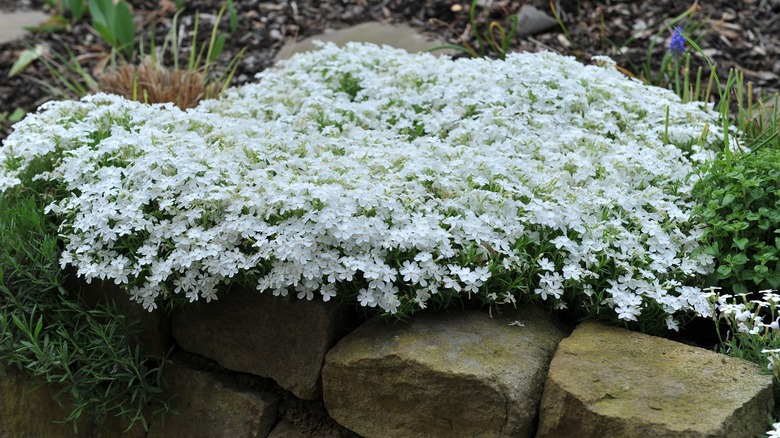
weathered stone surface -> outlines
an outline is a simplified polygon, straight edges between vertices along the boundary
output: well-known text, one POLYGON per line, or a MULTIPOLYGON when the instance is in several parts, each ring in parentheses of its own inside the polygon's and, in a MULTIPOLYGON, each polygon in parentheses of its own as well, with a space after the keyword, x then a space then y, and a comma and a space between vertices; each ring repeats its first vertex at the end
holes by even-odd
POLYGON ((517 35, 532 35, 544 32, 555 28, 558 26, 558 22, 552 17, 531 5, 525 4, 527 5, 522 6, 517 15, 518 22, 517 35))
POLYGON ((102 425, 93 424, 83 417, 77 421, 78 432, 74 431, 72 424, 61 423, 68 415, 67 409, 59 405, 55 397, 61 388, 55 385, 32 383, 26 374, 10 373, 6 375, 0 375, 0 437, 17 438, 102 438, 122 436, 124 438, 143 438, 145 434, 139 423, 128 432, 123 432, 127 425, 116 418, 107 418, 102 425))
POLYGON ((0 11, 0 44, 5 43, 24 36, 26 32, 25 27, 38 25, 51 18, 49 15, 39 11, 18 11, 14 12, 0 11))
POLYGON ((180 347, 187 351, 211 358, 227 369, 273 378, 279 385, 303 399, 315 399, 321 395, 320 373, 326 352, 351 328, 348 309, 333 302, 326 303, 319 300, 290 300, 254 291, 232 291, 220 296, 219 300, 207 304, 184 306, 175 312, 172 319, 172 332, 180 347))
POLYGON ((67 417, 67 412, 56 403, 54 396, 57 391, 53 386, 46 385, 37 387, 32 385, 25 376, 19 375, 0 376, 0 431, 0 436, 5 437, 31 438, 46 437, 56 438, 85 436, 74 433, 72 426, 54 423, 67 417))
POLYGON ((166 363, 166 373, 170 393, 175 395, 170 405, 177 414, 167 414, 163 422, 156 421, 151 425, 147 438, 168 438, 172 437, 205 438, 223 437, 238 438, 266 437, 276 421, 278 399, 274 394, 246 389, 215 373, 194 369, 174 359, 166 363))
POLYGON ((170 321, 164 310, 158 308, 151 312, 147 311, 139 304, 131 300, 127 292, 121 287, 111 282, 104 282, 96 280, 88 283, 72 274, 66 287, 71 293, 81 289, 83 301, 93 308, 108 302, 113 302, 119 310, 125 314, 130 320, 138 322, 140 331, 135 341, 139 343, 143 354, 151 356, 163 356, 169 351, 173 344, 173 339, 171 335, 170 321))
POLYGON ((750 362, 668 340, 592 322, 580 324, 570 337, 561 342, 551 364, 542 402, 538 438, 579 437, 752 437, 767 430, 767 417, 773 408, 772 377, 761 373, 758 366, 750 362))
POLYGON ((337 422, 365 437, 528 437, 532 434, 549 362, 558 342, 568 333, 545 312, 533 306, 492 318, 484 311, 468 311, 434 315, 416 314, 411 322, 392 325, 383 320, 370 320, 346 337, 328 353, 323 371, 323 393, 326 409, 337 422))
POLYGON ((298 431, 289 423, 283 420, 276 425, 270 433, 267 438, 310 438, 310 437, 298 431))
MULTIPOLYGON (((289 58, 295 54, 314 50, 318 48, 313 41, 332 42, 339 46, 343 46, 348 42, 355 42, 370 43, 378 45, 387 45, 405 50, 410 53, 421 52, 440 45, 447 44, 446 40, 440 38, 435 40, 430 39, 417 30, 405 24, 394 25, 378 22, 365 22, 357 25, 307 38, 300 41, 293 41, 286 43, 274 58, 274 62, 289 58)), ((436 51, 435 54, 452 53, 452 51, 436 51)))

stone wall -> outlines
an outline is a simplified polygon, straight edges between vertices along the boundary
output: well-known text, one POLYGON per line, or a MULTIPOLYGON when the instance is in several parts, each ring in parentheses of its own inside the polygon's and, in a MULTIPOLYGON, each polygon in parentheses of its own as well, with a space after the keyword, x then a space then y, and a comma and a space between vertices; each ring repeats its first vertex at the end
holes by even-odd
MULTIPOLYGON (((147 437, 368 437, 605 437, 609 436, 752 437, 766 430, 774 406, 772 379, 755 364, 676 342, 587 321, 572 330, 540 308, 528 307, 496 314, 480 309, 418 314, 407 324, 378 318, 362 322, 349 309, 330 302, 290 300, 252 291, 234 291, 211 303, 182 307, 169 318, 160 313, 137 313, 127 301, 128 311, 142 319, 147 332, 142 338, 153 352, 172 340, 176 350, 166 368, 175 413, 151 424, 147 437)), ((12 375, 0 378, 0 436, 27 437, 120 436, 121 425, 110 424, 103 428, 83 423, 79 432, 52 422, 65 414, 51 399, 56 389, 45 385, 35 390, 24 375, 12 375)), ((138 427, 123 436, 145 436, 138 427)))

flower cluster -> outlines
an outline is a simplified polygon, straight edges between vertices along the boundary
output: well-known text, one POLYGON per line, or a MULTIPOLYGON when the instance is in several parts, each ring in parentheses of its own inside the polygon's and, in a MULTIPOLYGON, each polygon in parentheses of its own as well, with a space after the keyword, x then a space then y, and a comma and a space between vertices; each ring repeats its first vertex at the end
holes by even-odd
POLYGON ((766 432, 767 436, 767 438, 780 438, 780 422, 776 422, 772 424, 772 429, 766 432))
POLYGON ((145 105, 101 94, 75 102, 51 103, 19 124, 0 152, 0 191, 17 184, 35 157, 47 157, 54 168, 38 176, 64 187, 69 195, 48 208, 62 219, 61 231, 65 244, 61 264, 74 266, 80 276, 126 283, 131 296, 151 310, 160 295, 183 294, 191 300, 216 298, 219 285, 238 277, 256 279, 257 290, 329 300, 348 282, 358 285, 357 301, 393 313, 406 304, 424 307, 434 296, 481 296, 490 301, 514 302, 519 291, 500 289, 491 281, 498 276, 524 277, 537 297, 563 302, 567 294, 599 295, 598 305, 611 307, 620 319, 635 320, 649 302, 671 315, 686 311, 710 312, 707 294, 685 282, 711 269, 712 259, 696 249, 702 228, 691 222, 691 176, 695 161, 707 158, 709 144, 718 141, 717 114, 701 104, 682 104, 674 94, 627 78, 609 66, 584 66, 571 58, 550 54, 510 54, 504 62, 479 59, 452 60, 357 44, 340 49, 330 45, 260 74, 256 83, 229 90, 221 100, 209 100, 186 112, 169 105, 145 105))
POLYGON ((686 39, 679 27, 675 27, 672 34, 671 41, 669 47, 669 51, 675 56, 679 56, 685 51, 685 47, 686 39))
POLYGON ((767 368, 772 371, 776 378, 780 378, 780 314, 777 309, 780 304, 780 295, 774 290, 764 290, 758 292, 762 299, 749 299, 749 294, 740 294, 736 296, 725 294, 713 295, 713 317, 725 321, 729 328, 729 332, 723 342, 725 353, 730 353, 734 350, 739 352, 738 356, 745 358, 757 363, 766 364, 767 368))

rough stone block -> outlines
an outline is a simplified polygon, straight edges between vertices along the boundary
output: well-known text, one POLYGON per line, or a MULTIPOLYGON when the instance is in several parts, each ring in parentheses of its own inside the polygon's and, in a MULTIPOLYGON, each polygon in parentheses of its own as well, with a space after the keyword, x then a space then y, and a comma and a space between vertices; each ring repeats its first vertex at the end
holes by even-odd
POLYGON ((352 327, 347 308, 332 302, 325 303, 320 300, 291 300, 257 292, 240 290, 220 295, 219 300, 192 306, 185 306, 173 313, 172 330, 177 343, 185 350, 211 358, 227 369, 243 372, 274 379, 280 386, 303 399, 317 399, 321 394, 321 370, 326 352, 352 327))
POLYGON ((200 438, 228 437, 233 438, 259 438, 266 437, 276 421, 278 398, 269 392, 246 389, 218 374, 189 367, 174 358, 167 363, 166 375, 169 385, 169 393, 175 396, 170 404, 175 413, 166 414, 163 422, 156 421, 151 425, 147 438, 162 438, 177 437, 200 438))
POLYGON ((561 342, 552 361, 542 400, 540 424, 537 438, 552 438, 575 436, 583 438, 634 437, 721 437, 726 438, 753 437, 769 428, 767 419, 773 408, 772 376, 763 374, 758 365, 711 351, 664 339, 592 322, 584 322, 570 336, 561 342))
MULTIPOLYGON (((17 438, 104 438, 120 436, 124 438, 140 438, 146 436, 140 424, 125 433, 126 425, 116 418, 106 418, 100 426, 83 417, 77 420, 78 431, 74 431, 73 424, 60 422, 68 416, 68 408, 60 405, 55 397, 62 387, 56 385, 34 382, 26 375, 12 372, 5 375, 0 375, 0 437, 17 438)), ((64 398, 59 401, 67 402, 64 398)))
POLYGON ((337 422, 365 437, 523 437, 532 436, 547 369, 557 343, 568 333, 545 312, 537 308, 529 307, 491 318, 485 310, 415 315, 411 322, 390 325, 388 321, 379 319, 370 320, 346 337, 328 353, 323 373, 323 393, 326 409, 337 422))
POLYGON ((111 282, 102 282, 95 279, 89 284, 73 275, 66 286, 69 291, 74 292, 79 288, 82 292, 82 298, 86 304, 94 308, 100 304, 104 304, 110 300, 114 302, 119 310, 125 314, 129 319, 138 322, 140 330, 136 340, 141 346, 142 354, 160 357, 165 355, 173 345, 173 339, 171 335, 170 321, 164 310, 159 308, 151 312, 146 310, 139 304, 131 300, 127 292, 121 287, 111 282))

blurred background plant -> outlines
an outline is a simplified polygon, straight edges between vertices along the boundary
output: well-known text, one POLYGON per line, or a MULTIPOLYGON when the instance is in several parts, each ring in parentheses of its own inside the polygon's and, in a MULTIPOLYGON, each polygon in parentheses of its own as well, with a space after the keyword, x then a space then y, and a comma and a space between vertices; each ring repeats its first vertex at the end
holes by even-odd
MULTIPOLYGON (((148 103, 171 102, 182 108, 194 107, 200 100, 216 97, 230 84, 244 50, 239 51, 224 64, 219 61, 226 41, 226 34, 218 32, 223 16, 227 13, 230 32, 235 32, 237 25, 237 14, 232 0, 227 0, 218 13, 207 43, 198 45, 200 15, 196 13, 190 46, 186 50, 187 64, 180 64, 180 58, 184 56, 177 18, 182 9, 174 15, 170 31, 158 46, 154 33, 148 36, 147 46, 143 35, 138 35, 131 9, 125 0, 90 0, 87 4, 92 26, 95 32, 110 48, 91 68, 85 67, 83 58, 76 56, 70 47, 65 46, 65 53, 52 52, 41 44, 23 51, 9 72, 9 78, 21 73, 34 62, 41 62, 50 74, 51 81, 33 79, 52 95, 67 99, 77 99, 91 93, 104 92, 118 94, 130 99, 148 103)), ((59 5, 59 11, 70 11, 74 5, 59 5)), ((81 2, 76 8, 84 16, 81 2)), ((183 1, 178 1, 176 7, 183 6, 183 1)), ((77 14, 70 13, 73 20, 77 14)))
POLYGON ((477 8, 480 0, 473 0, 469 8, 469 23, 461 34, 453 26, 438 19, 432 19, 431 23, 447 26, 450 31, 457 35, 461 43, 460 45, 448 44, 436 46, 427 51, 432 51, 451 49, 461 52, 473 58, 484 57, 493 57, 504 59, 517 32, 519 21, 517 15, 511 14, 503 8, 504 20, 490 20, 483 30, 477 22, 477 8), (469 32, 476 41, 475 46, 470 43, 469 32))

